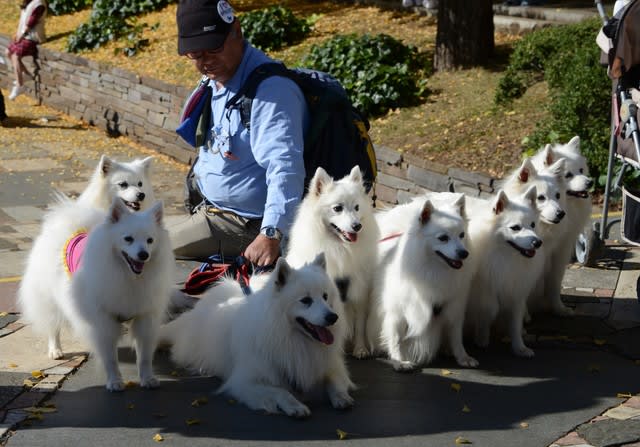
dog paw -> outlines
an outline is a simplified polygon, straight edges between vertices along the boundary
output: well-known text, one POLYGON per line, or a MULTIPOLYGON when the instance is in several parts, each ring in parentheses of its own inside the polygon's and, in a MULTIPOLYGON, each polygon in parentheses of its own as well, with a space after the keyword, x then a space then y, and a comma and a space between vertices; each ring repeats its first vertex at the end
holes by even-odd
POLYGON ((533 350, 525 346, 520 346, 522 347, 513 347, 512 350, 515 355, 520 357, 531 358, 535 356, 535 354, 533 350))
POLYGON ((304 418, 310 416, 311 412, 309 408, 305 405, 297 401, 296 404, 279 405, 280 410, 290 417, 300 418, 304 418))
POLYGON ((371 354, 368 349, 363 346, 359 346, 361 347, 356 347, 353 349, 352 356, 358 359, 363 359, 368 358, 371 354))
POLYGON ((415 371, 416 367, 418 366, 414 363, 409 361, 394 361, 393 363, 393 367, 396 372, 407 373, 415 371))
POLYGON ((479 362, 474 358, 468 355, 462 357, 456 358, 457 363, 461 366, 466 367, 474 368, 479 366, 479 362))
POLYGON ((64 354, 62 350, 58 348, 59 349, 50 349, 48 352, 48 357, 53 360, 59 360, 64 358, 64 354))
POLYGON ((160 384, 159 380, 155 377, 154 376, 150 376, 150 377, 140 379, 140 386, 147 389, 154 389, 159 388, 160 384))
POLYGON ((106 389, 111 392, 120 392, 124 390, 125 388, 125 384, 123 380, 121 379, 114 379, 116 380, 111 380, 107 381, 106 385, 106 389))
POLYGON ((554 315, 564 317, 568 317, 573 316, 575 315, 575 311, 574 309, 563 304, 559 304, 559 305, 553 307, 552 312, 554 315))
POLYGON ((336 393, 330 396, 330 400, 333 408, 338 409, 344 409, 352 407, 354 403, 354 399, 346 392, 336 393))

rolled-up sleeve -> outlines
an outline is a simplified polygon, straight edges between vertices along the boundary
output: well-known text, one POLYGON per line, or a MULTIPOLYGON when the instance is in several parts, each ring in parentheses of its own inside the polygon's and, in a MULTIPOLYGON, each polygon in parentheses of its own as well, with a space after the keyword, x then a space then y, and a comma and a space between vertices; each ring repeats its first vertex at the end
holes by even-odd
POLYGON ((308 120, 306 103, 300 88, 292 81, 285 78, 273 76, 261 82, 252 105, 250 134, 252 151, 256 161, 266 172, 267 194, 262 226, 274 226, 287 234, 304 191, 304 182, 305 174, 303 157, 304 141, 304 130, 308 120))

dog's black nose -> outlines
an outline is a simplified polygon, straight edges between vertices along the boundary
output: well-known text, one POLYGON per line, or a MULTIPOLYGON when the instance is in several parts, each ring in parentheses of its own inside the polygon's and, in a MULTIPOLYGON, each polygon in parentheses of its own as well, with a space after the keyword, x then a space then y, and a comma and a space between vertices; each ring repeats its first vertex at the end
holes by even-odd
POLYGON ((362 227, 362 224, 360 223, 356 223, 352 225, 352 229, 356 232, 360 231, 362 227))
POLYGON ((144 192, 139 192, 137 195, 137 200, 140 201, 144 200, 144 199, 146 196, 144 192))
POLYGON ((138 259, 142 261, 146 261, 149 257, 149 255, 147 251, 141 250, 138 254, 138 259))
POLYGON ((328 325, 333 325, 338 319, 338 315, 334 313, 328 313, 325 317, 325 321, 326 321, 328 325))
POLYGON ((566 214, 564 210, 559 210, 556 214, 556 215, 559 221, 560 220, 566 215, 564 214, 566 214))
POLYGON ((465 259, 467 258, 469 254, 467 250, 457 250, 457 254, 460 259, 465 259))
POLYGON ((542 240, 535 238, 532 243, 533 248, 537 249, 541 247, 542 243, 542 240))

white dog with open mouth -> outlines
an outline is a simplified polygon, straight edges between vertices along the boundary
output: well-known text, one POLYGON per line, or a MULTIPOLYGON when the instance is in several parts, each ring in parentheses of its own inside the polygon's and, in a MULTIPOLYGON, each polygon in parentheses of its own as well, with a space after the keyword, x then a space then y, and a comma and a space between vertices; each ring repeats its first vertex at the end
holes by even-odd
POLYGON ((274 270, 267 279, 261 278, 262 286, 246 297, 238 283, 229 279, 208 290, 192 310, 186 312, 162 328, 160 341, 172 345, 172 358, 177 364, 220 377, 224 382, 218 392, 225 392, 252 409, 298 417, 310 416, 310 409, 293 395, 294 390, 304 393, 322 385, 325 389, 334 408, 345 408, 354 404, 348 390, 353 387, 344 361, 343 346, 346 329, 342 305, 337 288, 327 274, 324 255, 320 254, 314 261, 297 269, 292 268, 283 257, 279 259, 274 270))

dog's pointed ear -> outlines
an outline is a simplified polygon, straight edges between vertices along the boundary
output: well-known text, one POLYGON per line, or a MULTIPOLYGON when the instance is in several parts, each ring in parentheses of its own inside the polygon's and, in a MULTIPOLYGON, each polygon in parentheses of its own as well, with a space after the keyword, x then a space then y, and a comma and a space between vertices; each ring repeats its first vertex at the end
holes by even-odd
POLYGON ((122 199, 118 197, 114 197, 109 212, 109 216, 111 223, 117 223, 122 217, 124 215, 129 212, 128 208, 122 199))
POLYGON ((560 180, 564 179, 566 166, 566 162, 565 158, 561 158, 547 169, 551 172, 558 180, 560 180))
POLYGON ((542 154, 543 164, 545 166, 550 166, 553 164, 554 160, 554 156, 551 144, 547 144, 542 150, 542 154))
POLYGON ((424 204, 420 213, 419 220, 422 225, 425 225, 430 219, 433 212, 433 206, 430 200, 426 200, 424 204))
POLYGON ((98 172, 100 172, 103 177, 106 177, 112 169, 113 165, 113 160, 112 160, 105 155, 103 154, 100 159, 98 166, 98 172))
POLYGON ((153 162, 154 158, 153 156, 149 156, 142 159, 140 161, 141 165, 142 165, 144 170, 147 175, 148 173, 149 175, 152 164, 152 160, 153 162))
POLYGON ((292 270, 290 266, 287 262, 283 256, 278 258, 273 274, 275 279, 274 284, 277 290, 282 289, 287 283, 292 270))
POLYGON ((505 210, 507 205, 508 205, 509 201, 508 197, 504 191, 505 190, 499 190, 494 200, 493 207, 492 209, 495 215, 499 215, 505 210))
POLYGON ((333 180, 322 167, 318 167, 314 175, 309 184, 309 192, 312 196, 317 197, 321 195, 321 194, 328 184, 330 184, 333 180))
POLYGON ((526 201, 530 202, 530 206, 534 209, 538 208, 537 207, 537 189, 536 185, 532 185, 527 189, 523 195, 523 197, 526 201))
POLYGON ((320 252, 315 258, 312 262, 313 265, 316 265, 320 267, 324 270, 326 271, 326 257, 324 252, 320 252))
POLYGON ((454 207, 458 208, 459 213, 462 219, 466 221, 466 201, 465 196, 464 194, 460 194, 458 198, 453 203, 454 207))
POLYGON ((567 143, 565 147, 574 153, 579 154, 581 153, 580 148, 580 137, 576 135, 567 143))
POLYGON ((148 211, 154 218, 155 221, 157 225, 161 226, 162 225, 164 213, 163 208, 163 201, 159 200, 154 203, 154 204, 148 211))
POLYGON ((349 178, 353 183, 360 184, 363 182, 362 175, 359 165, 355 165, 350 172, 349 177, 349 178))
POLYGON ((526 157, 516 174, 517 180, 521 183, 526 183, 532 179, 536 175, 536 171, 530 158, 526 157))

